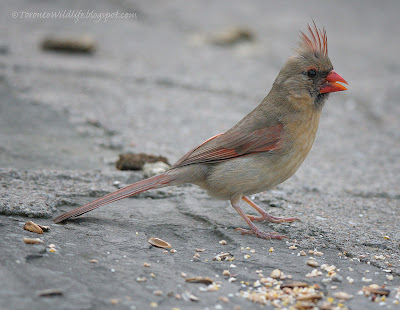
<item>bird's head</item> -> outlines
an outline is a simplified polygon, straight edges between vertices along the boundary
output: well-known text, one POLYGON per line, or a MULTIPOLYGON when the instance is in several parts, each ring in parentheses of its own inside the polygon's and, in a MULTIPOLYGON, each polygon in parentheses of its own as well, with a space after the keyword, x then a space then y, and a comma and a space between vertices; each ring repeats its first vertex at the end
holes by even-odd
POLYGON ((337 73, 333 69, 333 67, 328 55, 327 37, 325 29, 319 31, 314 22, 314 28, 308 27, 308 35, 301 31, 301 40, 296 50, 296 55, 289 58, 287 62, 279 74, 275 83, 285 88, 292 102, 296 102, 296 105, 313 105, 317 107, 321 107, 331 91, 332 92, 342 91, 347 89, 342 85, 337 82, 348 83, 337 73))

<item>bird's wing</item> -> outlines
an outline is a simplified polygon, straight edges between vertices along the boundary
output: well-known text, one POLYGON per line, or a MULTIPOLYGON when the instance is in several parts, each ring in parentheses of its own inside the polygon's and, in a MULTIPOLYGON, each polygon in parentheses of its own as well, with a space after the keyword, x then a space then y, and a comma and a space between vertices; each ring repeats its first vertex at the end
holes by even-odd
POLYGON ((246 133, 242 132, 229 131, 225 133, 214 136, 207 140, 203 143, 186 154, 172 166, 174 168, 197 163, 208 163, 221 161, 237 157, 248 155, 259 152, 265 152, 279 149, 282 145, 283 124, 278 124, 274 126, 260 129, 246 133))

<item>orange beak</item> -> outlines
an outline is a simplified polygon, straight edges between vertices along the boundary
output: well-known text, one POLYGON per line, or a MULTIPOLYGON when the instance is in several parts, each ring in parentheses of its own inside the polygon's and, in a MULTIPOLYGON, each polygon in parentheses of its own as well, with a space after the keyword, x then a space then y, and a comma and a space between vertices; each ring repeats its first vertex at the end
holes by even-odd
POLYGON ((338 73, 333 70, 327 75, 327 76, 324 81, 326 82, 321 86, 320 93, 327 93, 341 91, 347 90, 347 88, 336 82, 341 82, 347 84, 348 84, 338 73))

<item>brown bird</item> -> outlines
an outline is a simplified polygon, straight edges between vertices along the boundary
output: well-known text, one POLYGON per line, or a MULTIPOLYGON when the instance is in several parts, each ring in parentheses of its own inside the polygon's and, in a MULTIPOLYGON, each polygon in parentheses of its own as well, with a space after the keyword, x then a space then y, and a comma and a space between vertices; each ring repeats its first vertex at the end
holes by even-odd
POLYGON ((295 173, 307 156, 314 142, 319 122, 321 110, 330 92, 347 90, 344 86, 336 82, 348 83, 335 72, 328 56, 327 37, 325 29, 319 31, 314 22, 314 28, 308 26, 309 36, 301 31, 301 38, 295 55, 289 58, 279 73, 269 93, 259 105, 233 127, 224 133, 212 137, 186 154, 165 173, 133 184, 59 216, 52 220, 57 223, 83 214, 101 206, 155 188, 190 183, 195 184, 208 191, 209 195, 221 199, 229 199, 233 207, 248 224, 250 229, 236 228, 243 234, 254 234, 258 237, 266 239, 285 237, 275 233, 267 233, 260 230, 253 222, 266 220, 273 223, 292 222, 297 218, 281 218, 270 215, 246 196, 267 190, 283 182, 295 173), (239 206, 241 199, 249 204, 261 214, 257 217, 245 214, 239 206))

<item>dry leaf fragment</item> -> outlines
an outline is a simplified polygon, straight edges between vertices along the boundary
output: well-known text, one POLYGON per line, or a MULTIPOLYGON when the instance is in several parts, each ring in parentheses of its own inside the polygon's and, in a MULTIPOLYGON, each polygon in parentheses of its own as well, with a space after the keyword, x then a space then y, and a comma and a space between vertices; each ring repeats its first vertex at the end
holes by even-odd
POLYGON ((24 228, 25 230, 33 232, 39 234, 43 234, 43 229, 37 224, 31 221, 29 221, 25 223, 24 228))
POLYGON ((168 249, 172 248, 171 244, 159 238, 153 238, 155 237, 147 239, 149 240, 147 241, 154 246, 162 248, 168 249))
POLYGON ((198 276, 196 277, 186 278, 185 281, 189 283, 200 283, 208 285, 212 284, 214 282, 211 278, 207 277, 198 276))

